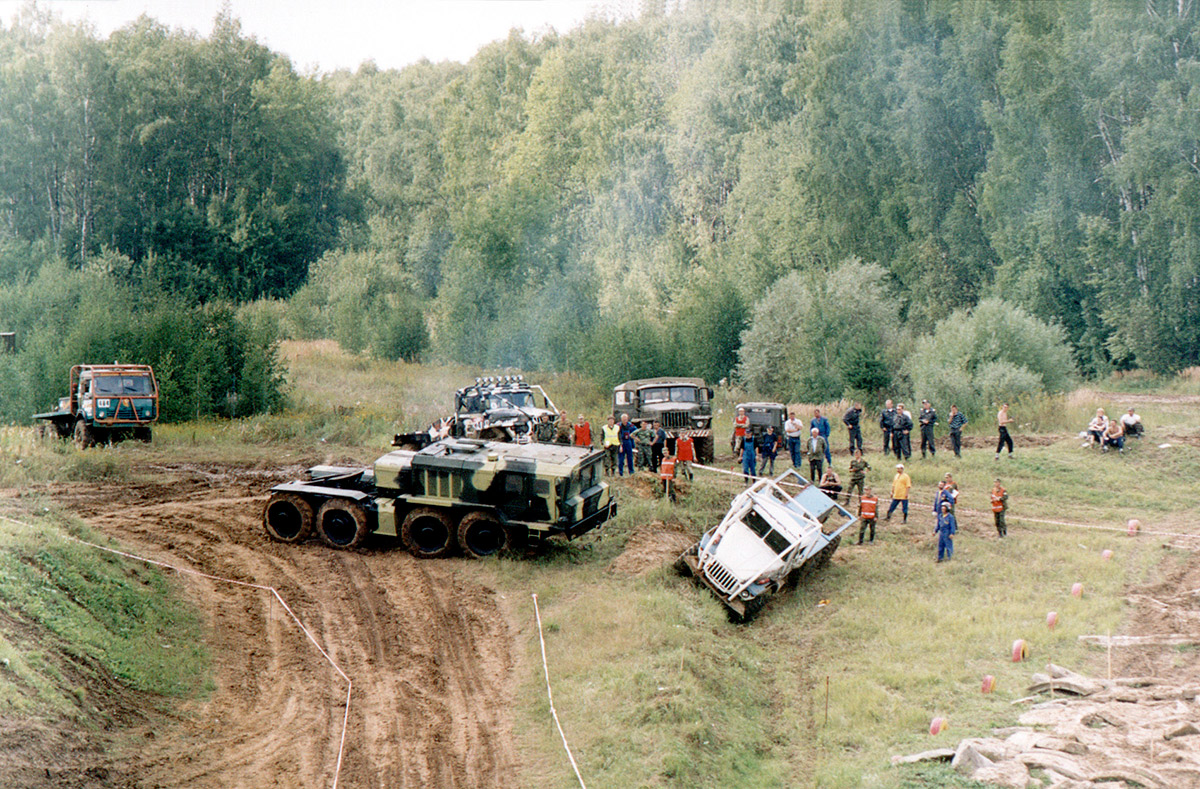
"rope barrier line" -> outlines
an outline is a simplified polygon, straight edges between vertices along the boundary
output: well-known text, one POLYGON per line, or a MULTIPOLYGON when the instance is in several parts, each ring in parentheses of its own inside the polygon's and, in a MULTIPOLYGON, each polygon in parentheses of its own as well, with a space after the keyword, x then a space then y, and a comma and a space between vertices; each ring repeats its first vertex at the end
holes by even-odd
MULTIPOLYGON (((1011 510, 1006 510, 1007 518, 1031 522, 1077 528, 1118 532, 1127 532, 1127 528, 1044 519, 1014 514, 1011 510)), ((1200 533, 1193 534, 1150 530, 1139 530, 1139 534, 1168 537, 1193 538, 1200 538, 1200 533)), ((733 477, 746 478, 745 474, 696 463, 691 463, 692 467, 733 477)), ((986 516, 992 514, 991 511, 980 511, 958 506, 955 510, 968 514, 986 516)), ((857 494, 843 492, 839 496, 862 498, 857 494)), ((783 486, 801 488, 800 484, 784 482, 783 486)), ((891 501, 891 497, 879 496, 880 502, 891 501)), ((753 480, 770 479, 766 477, 750 475, 753 480)))
MULTIPOLYGON (((320 654, 347 683, 345 709, 336 765, 331 789, 337 789, 344 756, 344 752, 353 682, 330 656, 290 607, 275 588, 270 586, 213 575, 190 568, 174 565, 94 543, 63 533, 62 535, 66 540, 98 550, 180 573, 210 580, 258 590, 270 592, 320 654)), ((0 514, 1 520, 32 531, 38 531, 32 525, 0 514)))
POLYGON ((546 652, 539 606, 536 593, 531 594, 534 606, 540 644, 550 710, 561 738, 570 763, 582 789, 586 789, 586 785, 570 748, 553 701, 546 652))

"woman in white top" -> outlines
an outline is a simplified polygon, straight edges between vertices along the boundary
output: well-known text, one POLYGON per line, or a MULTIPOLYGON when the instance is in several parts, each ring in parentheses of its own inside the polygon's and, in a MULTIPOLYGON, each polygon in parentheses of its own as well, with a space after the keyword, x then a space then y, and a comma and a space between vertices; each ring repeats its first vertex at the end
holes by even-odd
POLYGON ((1094 446, 1103 444, 1103 435, 1109 425, 1109 421, 1106 416, 1103 408, 1098 408, 1095 416, 1089 424, 1087 429, 1091 438, 1090 445, 1094 446))

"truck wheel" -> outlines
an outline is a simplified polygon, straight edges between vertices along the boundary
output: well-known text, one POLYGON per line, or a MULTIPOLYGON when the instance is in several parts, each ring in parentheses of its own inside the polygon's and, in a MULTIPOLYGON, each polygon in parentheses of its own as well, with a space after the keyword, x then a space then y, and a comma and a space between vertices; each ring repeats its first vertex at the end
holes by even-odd
POLYGON ((92 447, 95 443, 95 436, 85 420, 80 419, 75 423, 74 434, 74 440, 79 449, 84 449, 92 447))
POLYGON ((311 536, 314 522, 313 507, 299 495, 282 493, 273 495, 264 506, 263 523, 267 535, 274 540, 286 543, 299 543, 311 536))
POLYGON ((509 535, 503 525, 490 513, 477 511, 467 514, 460 523, 457 534, 459 546, 467 557, 484 558, 504 552, 509 545, 509 535))
POLYGON ((448 514, 437 509, 425 507, 414 510, 407 515, 401 527, 401 539, 408 552, 419 558, 438 558, 447 554, 453 542, 453 528, 448 514))
POLYGON ((151 443, 152 439, 152 429, 149 427, 139 427, 134 429, 133 437, 137 440, 144 443, 151 443))
POLYGON ((817 570, 825 566, 829 563, 832 556, 840 544, 841 535, 839 534, 830 541, 818 554, 815 558, 815 565, 814 570, 817 570))
POLYGON ((745 602, 745 608, 744 613, 739 614, 732 609, 727 609, 729 620, 735 624, 745 624, 750 622, 766 604, 769 594, 764 592, 751 600, 745 602))
POLYGON ((68 439, 72 437, 73 433, 73 424, 68 421, 60 421, 62 420, 53 422, 56 433, 60 439, 68 439))
POLYGON ((706 436, 696 436, 694 440, 695 453, 700 463, 711 464, 714 459, 714 441, 712 435, 706 436))
POLYGON ((698 556, 699 543, 697 542, 678 557, 674 563, 674 567, 678 574, 684 577, 692 577, 693 573, 691 568, 686 561, 686 557, 693 556, 698 556))
POLYGON ((338 549, 350 549, 359 546, 366 538, 368 531, 366 513, 360 505, 350 500, 334 498, 326 501, 319 509, 316 516, 316 529, 321 539, 329 546, 338 549))

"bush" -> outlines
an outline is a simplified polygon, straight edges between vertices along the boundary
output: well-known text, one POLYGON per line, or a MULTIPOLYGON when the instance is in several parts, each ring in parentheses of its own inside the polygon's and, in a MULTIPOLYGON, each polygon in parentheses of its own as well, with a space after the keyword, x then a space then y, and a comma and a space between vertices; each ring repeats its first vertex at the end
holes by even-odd
POLYGON ((1019 307, 997 299, 981 301, 974 309, 958 311, 937 324, 932 335, 921 338, 905 367, 916 397, 925 398, 945 409, 953 402, 970 415, 979 415, 997 403, 1043 393, 1061 393, 1071 384, 1076 370, 1065 333, 1059 326, 1045 323, 1019 307))
POLYGON ((891 380, 891 372, 884 355, 885 341, 899 324, 899 304, 889 292, 886 273, 880 266, 849 258, 832 271, 791 272, 778 280, 755 306, 749 327, 742 335, 742 345, 738 353, 737 377, 753 395, 785 401, 823 402, 840 398, 847 390, 883 389, 891 380))

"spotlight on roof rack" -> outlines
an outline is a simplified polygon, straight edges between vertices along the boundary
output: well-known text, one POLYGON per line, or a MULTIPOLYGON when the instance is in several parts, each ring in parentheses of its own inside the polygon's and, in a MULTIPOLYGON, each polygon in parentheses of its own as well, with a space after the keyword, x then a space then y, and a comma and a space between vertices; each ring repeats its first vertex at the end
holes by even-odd
POLYGON ((518 376, 517 374, 517 379, 519 382, 523 382, 524 378, 523 374, 519 374, 518 376))
POLYGON ((476 377, 474 380, 476 385, 480 385, 482 382, 480 377, 476 377))

